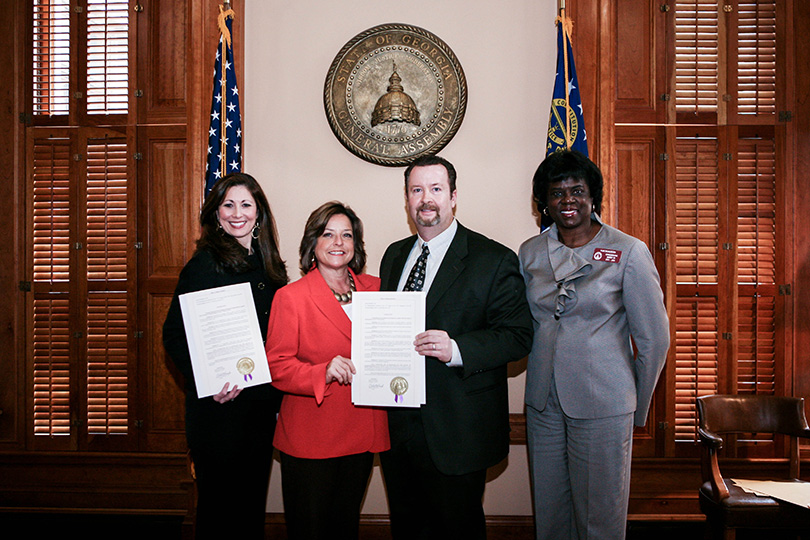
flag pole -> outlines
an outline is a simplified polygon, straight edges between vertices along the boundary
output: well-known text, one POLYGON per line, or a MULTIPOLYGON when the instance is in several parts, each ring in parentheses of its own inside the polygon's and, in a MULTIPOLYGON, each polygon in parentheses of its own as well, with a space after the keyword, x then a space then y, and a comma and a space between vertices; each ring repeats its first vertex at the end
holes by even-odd
POLYGON ((562 26, 564 67, 565 85, 565 95, 566 109, 565 113, 566 123, 565 135, 566 147, 569 151, 571 147, 570 132, 571 134, 570 117, 567 110, 570 106, 569 81, 570 80, 568 50, 568 43, 569 37, 568 32, 569 22, 566 17, 565 10, 565 0, 562 0, 562 6, 560 10, 559 22, 562 26))
POLYGON ((579 85, 577 78, 572 42, 573 22, 567 15, 565 9, 565 0, 558 0, 558 13, 555 19, 555 30, 557 41, 557 53, 552 101, 546 147, 547 156, 553 151, 575 149, 587 155, 587 139, 585 129, 579 85))
POLYGON ((226 24, 226 18, 234 18, 234 13, 230 6, 230 2, 226 2, 219 6, 220 13, 218 17, 218 25, 221 35, 221 51, 222 65, 220 81, 221 104, 220 123, 220 149, 222 157, 220 164, 220 169, 222 177, 226 176, 227 159, 226 126, 226 95, 227 90, 226 75, 226 68, 227 49, 231 44, 231 36, 226 24))

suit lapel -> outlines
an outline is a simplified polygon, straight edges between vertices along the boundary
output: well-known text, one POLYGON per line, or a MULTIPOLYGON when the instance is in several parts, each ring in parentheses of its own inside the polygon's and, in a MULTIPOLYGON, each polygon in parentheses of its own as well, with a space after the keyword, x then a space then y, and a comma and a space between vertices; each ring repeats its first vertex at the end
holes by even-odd
POLYGON ((463 260, 468 254, 468 243, 467 230, 459 223, 456 233, 444 257, 428 293, 426 300, 426 313, 430 313, 438 303, 464 269, 466 265, 463 260))
POLYGON ((303 279, 308 279, 311 299, 313 303, 320 312, 346 336, 351 339, 351 322, 343 309, 337 301, 319 271, 315 268, 306 275, 303 279))
POLYGON ((390 271, 387 276, 381 276, 385 281, 382 283, 381 290, 396 291, 409 254, 417 237, 414 235, 400 242, 399 251, 393 255, 390 271))

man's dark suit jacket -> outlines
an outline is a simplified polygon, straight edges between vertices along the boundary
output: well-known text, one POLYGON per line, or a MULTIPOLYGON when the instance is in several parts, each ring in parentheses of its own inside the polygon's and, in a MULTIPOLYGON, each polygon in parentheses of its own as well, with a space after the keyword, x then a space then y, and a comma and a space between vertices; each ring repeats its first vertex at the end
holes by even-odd
MULTIPOLYGON (((460 225, 427 294, 426 309, 426 329, 444 330, 458 344, 464 367, 450 367, 432 357, 425 357, 426 383, 426 404, 419 410, 429 451, 435 465, 443 474, 456 475, 479 471, 498 463, 509 453, 509 432, 507 380, 507 363, 526 357, 531 347, 533 328, 517 257, 512 250, 460 225)), ((415 235, 390 245, 381 261, 382 290, 396 290, 408 256, 416 240, 415 235)), ((415 412, 407 409, 388 409, 392 445, 408 435, 404 416, 415 412)))

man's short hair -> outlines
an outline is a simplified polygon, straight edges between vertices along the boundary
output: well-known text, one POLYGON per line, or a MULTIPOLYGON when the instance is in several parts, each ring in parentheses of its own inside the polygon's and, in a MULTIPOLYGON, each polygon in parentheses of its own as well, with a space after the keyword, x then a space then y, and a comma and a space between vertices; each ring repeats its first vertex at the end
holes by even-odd
POLYGON ((411 162, 404 172, 405 182, 405 188, 407 191, 409 178, 412 170, 417 167, 440 165, 446 169, 448 175, 449 185, 451 193, 456 191, 456 171, 453 165, 445 159, 437 155, 424 155, 411 162))

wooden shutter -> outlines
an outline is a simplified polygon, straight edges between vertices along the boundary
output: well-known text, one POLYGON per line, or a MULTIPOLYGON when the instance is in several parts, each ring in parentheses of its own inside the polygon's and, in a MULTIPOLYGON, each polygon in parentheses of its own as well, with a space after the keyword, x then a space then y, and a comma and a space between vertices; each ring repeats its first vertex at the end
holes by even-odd
POLYGON ((32 97, 33 125, 27 133, 31 153, 29 211, 31 228, 30 263, 32 290, 29 307, 33 322, 29 335, 32 361, 35 435, 71 435, 69 445, 43 442, 44 437, 35 437, 37 448, 113 449, 101 436, 129 434, 132 362, 131 339, 136 294, 134 284, 134 255, 130 255, 136 213, 129 207, 128 140, 122 131, 112 131, 108 126, 127 122, 129 91, 129 0, 34 0, 32 7, 32 97), (58 123, 69 127, 55 130, 39 126, 58 123))
POLYGON ((87 114, 126 114, 128 109, 128 29, 129 21, 128 0, 87 0, 87 51, 86 55, 87 99, 87 114))
POLYGON ((740 139, 738 147, 738 281, 740 285, 755 285, 772 286, 776 284, 776 250, 777 228, 776 212, 777 198, 776 193, 775 144, 773 139, 740 139))
POLYGON ((128 429, 128 391, 129 387, 128 314, 130 308, 127 289, 128 266, 128 196, 126 140, 90 139, 87 145, 86 194, 86 244, 88 295, 86 306, 87 332, 86 347, 88 432, 93 435, 102 434, 126 434, 128 429))
POLYGON ((719 48, 719 27, 717 0, 676 0, 675 5, 674 27, 675 45, 675 97, 676 111, 680 113, 689 113, 695 115, 699 113, 717 113, 718 91, 720 82, 718 70, 719 48))
POLYGON ((65 115, 69 113, 70 95, 71 44, 70 35, 70 14, 71 8, 69 0, 33 0, 33 72, 33 115, 65 115))
POLYGON ((716 297, 679 297, 676 302, 674 355, 675 363, 675 434, 675 443, 694 444, 697 439, 697 421, 695 403, 696 397, 718 393, 719 368, 718 303, 716 297))
POLYGON ((751 1, 739 0, 735 12, 737 23, 731 27, 737 33, 730 51, 731 66, 736 66, 736 113, 742 115, 774 115, 776 110, 776 0, 763 0, 751 1))
POLYGON ((76 150, 75 141, 69 137, 47 136, 34 140, 29 147, 32 157, 30 164, 31 252, 32 284, 31 330, 33 385, 33 433, 39 436, 70 436, 72 418, 70 392, 73 379, 70 298, 71 235, 72 223, 71 198, 72 178, 76 173, 74 157, 76 150))
MULTIPOLYGON (((773 137, 752 136, 739 138, 737 142, 737 268, 737 321, 733 392, 743 394, 772 395, 784 395, 784 386, 781 381, 780 359, 784 358, 780 325, 783 302, 778 293, 778 273, 777 265, 780 223, 777 219, 778 187, 776 180, 776 145, 773 137)), ((747 433, 737 437, 732 449, 738 457, 772 457, 778 451, 777 444, 779 440, 768 434, 747 433)), ((764 126, 757 131, 770 131, 764 126)))
POLYGON ((677 271, 676 279, 678 284, 717 284, 718 277, 719 214, 717 204, 719 198, 718 143, 714 138, 679 139, 677 145, 675 190, 676 204, 676 222, 675 226, 677 271))
POLYGON ((71 434, 71 417, 70 390, 71 376, 69 322, 69 299, 53 295, 41 295, 34 299, 33 314, 33 384, 34 434, 38 436, 62 436, 71 434))
POLYGON ((99 436, 128 434, 130 430, 131 375, 134 371, 130 344, 135 292, 130 284, 134 259, 129 254, 134 221, 129 205, 130 195, 126 138, 111 131, 94 128, 51 130, 30 128, 32 154, 30 208, 32 239, 31 262, 32 283, 30 347, 33 367, 34 436, 71 435, 69 442, 35 441, 36 448, 58 449, 75 448, 114 449, 122 443, 103 441, 99 436))
MULTIPOLYGON (((665 417, 663 441, 656 440, 656 453, 674 457, 698 455, 695 397, 715 393, 745 393, 785 395, 791 364, 787 347, 790 288, 785 282, 785 267, 792 259, 785 249, 789 211, 782 179, 791 177, 784 160, 789 155, 785 119, 776 119, 776 108, 785 108, 791 96, 779 95, 780 89, 789 88, 789 70, 778 64, 790 58, 789 27, 790 3, 780 0, 676 0, 662 4, 655 20, 644 11, 630 21, 664 31, 663 39, 647 39, 648 31, 635 31, 643 44, 666 42, 656 60, 667 76, 650 92, 666 101, 666 119, 654 118, 617 97, 616 142, 621 147, 621 134, 632 129, 661 129, 655 138, 656 156, 664 163, 654 182, 663 189, 664 201, 653 215, 658 253, 664 260, 660 265, 672 332, 670 355, 656 399, 665 417)), ((778 456, 780 447, 751 434, 729 443, 730 455, 778 456)), ((635 50, 619 48, 618 79, 633 65, 635 50)), ((618 222, 629 219, 623 209, 619 203, 618 222)))
POLYGON ((33 123, 37 125, 67 122, 74 125, 90 122, 97 124, 123 123, 128 112, 129 88, 129 0, 82 0, 71 3, 67 0, 34 0, 32 7, 33 41, 31 78, 33 123))
MULTIPOLYGON (((674 361, 674 414, 675 432, 676 454, 690 455, 697 437, 696 397, 716 393, 737 393, 781 395, 783 389, 780 377, 781 331, 779 322, 784 306, 778 292, 779 208, 779 188, 776 178, 776 145, 772 127, 761 126, 757 128, 703 128, 703 132, 715 132, 717 136, 680 136, 676 142, 675 185, 675 231, 676 283, 674 361), (737 135, 743 132, 764 132, 769 135, 737 135)), ((766 455, 773 450, 772 441, 750 433, 733 443, 734 452, 746 452, 750 455, 766 455)))
POLYGON ((35 281, 52 284, 65 283, 69 280, 70 238, 70 194, 73 158, 75 150, 68 138, 37 139, 33 147, 33 172, 32 176, 33 206, 33 276, 35 281))
POLYGON ((775 143, 773 139, 745 138, 738 141, 737 176, 738 188, 737 247, 738 251, 739 327, 737 358, 737 393, 774 395, 776 388, 776 343, 778 303, 776 256, 778 235, 776 214, 777 194, 775 159, 775 143))
POLYGON ((675 392, 674 415, 676 443, 694 443, 697 439, 696 397, 717 393, 719 378, 719 338, 718 317, 719 311, 718 292, 721 232, 721 213, 718 204, 721 192, 718 158, 718 139, 711 137, 682 138, 676 141, 675 218, 676 291, 674 356, 675 392))

